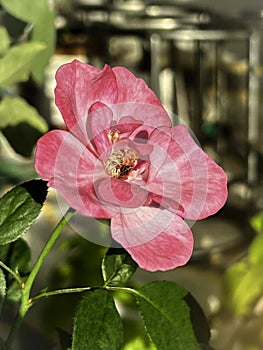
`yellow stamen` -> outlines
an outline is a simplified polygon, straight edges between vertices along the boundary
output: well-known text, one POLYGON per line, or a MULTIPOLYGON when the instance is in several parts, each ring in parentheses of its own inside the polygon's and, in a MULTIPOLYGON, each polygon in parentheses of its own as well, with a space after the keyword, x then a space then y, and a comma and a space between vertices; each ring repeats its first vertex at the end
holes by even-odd
POLYGON ((108 134, 108 137, 109 139, 112 144, 116 143, 119 139, 119 133, 116 131, 110 130, 108 134))
POLYGON ((110 156, 105 165, 105 170, 108 175, 114 178, 123 178, 128 175, 131 169, 135 166, 136 166, 138 158, 138 154, 135 151, 131 150, 123 150, 125 149, 121 150, 113 151, 110 156))

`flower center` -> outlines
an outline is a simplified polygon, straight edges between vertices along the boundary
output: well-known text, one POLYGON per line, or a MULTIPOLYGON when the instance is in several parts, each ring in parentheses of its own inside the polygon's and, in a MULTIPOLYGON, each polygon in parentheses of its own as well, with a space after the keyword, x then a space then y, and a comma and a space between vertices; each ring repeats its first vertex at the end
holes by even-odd
POLYGON ((117 150, 112 152, 110 156, 105 165, 105 170, 108 175, 114 178, 119 178, 121 179, 128 175, 131 169, 135 166, 136 166, 138 158, 138 154, 134 151, 133 150, 121 149, 122 150, 117 150))

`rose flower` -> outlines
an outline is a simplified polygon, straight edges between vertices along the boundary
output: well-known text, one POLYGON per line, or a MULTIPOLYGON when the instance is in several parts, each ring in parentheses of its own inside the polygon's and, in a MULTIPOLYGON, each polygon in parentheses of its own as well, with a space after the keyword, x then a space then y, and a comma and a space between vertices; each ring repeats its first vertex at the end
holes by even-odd
POLYGON ((65 122, 67 130, 52 130, 38 140, 35 158, 35 167, 40 176, 61 194, 72 208, 87 216, 110 219, 111 232, 112 238, 124 247, 141 268, 151 271, 160 270, 168 270, 185 264, 191 256, 193 248, 193 236, 190 228, 184 219, 198 220, 214 214, 224 205, 227 197, 227 178, 225 172, 197 145, 186 126, 180 125, 172 126, 171 119, 152 90, 148 88, 144 81, 135 77, 132 73, 123 67, 111 67, 107 65, 101 70, 87 64, 75 60, 58 68, 56 76, 55 100, 65 122))

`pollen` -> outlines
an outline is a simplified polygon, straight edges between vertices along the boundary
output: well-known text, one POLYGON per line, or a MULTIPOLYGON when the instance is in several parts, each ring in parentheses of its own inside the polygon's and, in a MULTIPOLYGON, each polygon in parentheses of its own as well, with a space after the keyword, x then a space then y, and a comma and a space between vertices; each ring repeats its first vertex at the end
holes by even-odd
POLYGON ((108 134, 108 137, 110 141, 112 144, 116 143, 119 139, 119 135, 118 131, 110 130, 108 134))
POLYGON ((110 156, 105 165, 105 170, 108 175, 114 178, 118 178, 121 179, 125 178, 134 167, 137 163, 138 158, 138 154, 135 151, 122 149, 123 150, 117 150, 112 152, 110 156))

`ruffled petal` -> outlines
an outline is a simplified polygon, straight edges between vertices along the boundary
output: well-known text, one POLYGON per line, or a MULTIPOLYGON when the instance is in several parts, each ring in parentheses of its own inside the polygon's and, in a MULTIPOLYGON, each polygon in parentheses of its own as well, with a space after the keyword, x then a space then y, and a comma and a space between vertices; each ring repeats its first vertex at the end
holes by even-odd
POLYGON ((89 110, 87 121, 87 136, 93 145, 98 157, 102 157, 105 160, 111 148, 111 143, 109 137, 109 133, 111 126, 113 118, 113 114, 111 109, 103 103, 99 102, 95 102, 89 110))
POLYGON ((75 60, 70 63, 62 66, 58 69, 56 76, 57 85, 55 89, 55 101, 61 113, 68 128, 71 130, 74 125, 87 116, 88 111, 90 107, 94 102, 98 101, 109 105, 117 102, 118 96, 118 91, 115 76, 111 68, 107 65, 104 66, 103 70, 98 69, 90 65, 75 60))
POLYGON ((120 101, 118 104, 113 104, 111 107, 114 112, 114 116, 117 123, 125 116, 130 116, 136 120, 143 122, 142 128, 145 130, 149 129, 150 133, 154 128, 164 126, 171 127, 171 120, 168 114, 165 110, 161 105, 145 103, 143 102, 133 102, 132 100, 124 103, 120 101))
POLYGON ((49 132, 40 138, 37 143, 35 155, 35 161, 34 165, 37 172, 44 180, 51 180, 54 176, 54 171, 56 164, 56 160, 57 154, 68 132, 61 130, 54 130, 49 132))
POLYGON ((96 192, 98 197, 102 202, 107 203, 122 208, 136 208, 145 204, 148 198, 148 192, 136 185, 134 185, 125 181, 109 177, 107 177, 101 180, 100 180, 95 183, 96 192))
POLYGON ((159 270, 166 271, 185 264, 191 256, 193 247, 193 237, 190 229, 186 223, 179 217, 166 210, 152 207, 142 207, 136 210, 128 211, 113 216, 111 223, 112 236, 118 242, 128 251, 141 268, 151 271, 155 271, 159 270))
POLYGON ((76 138, 71 133, 60 130, 55 130, 48 133, 38 140, 35 158, 35 166, 36 170, 42 178, 49 181, 49 186, 55 188, 65 199, 71 207, 77 210, 83 215, 92 216, 99 218, 109 218, 113 214, 106 208, 102 204, 97 198, 93 186, 94 175, 98 178, 104 175, 104 169, 99 160, 95 158, 93 154, 76 138))
POLYGON ((137 102, 150 104, 154 105, 161 106, 161 104, 159 100, 153 91, 146 84, 143 79, 137 77, 127 69, 123 67, 114 67, 113 70, 116 78, 118 89, 118 103, 133 102, 137 102))
POLYGON ((124 116, 120 118, 117 125, 116 124, 116 128, 120 135, 120 138, 126 138, 130 136, 134 130, 135 130, 143 124, 144 123, 140 120, 134 119, 133 117, 129 116, 124 116))
POLYGON ((167 136, 172 135, 167 149, 167 143, 163 146, 162 138, 155 139, 155 150, 156 154, 150 157, 151 163, 154 169, 150 174, 149 179, 148 189, 157 195, 154 199, 160 204, 184 217, 191 220, 202 219, 215 213, 224 205, 227 197, 227 178, 225 173, 222 168, 218 165, 206 154, 202 150, 195 142, 185 126, 180 125, 165 131, 158 131, 159 134, 165 132, 167 136), (166 157, 163 156, 166 151, 166 157))

